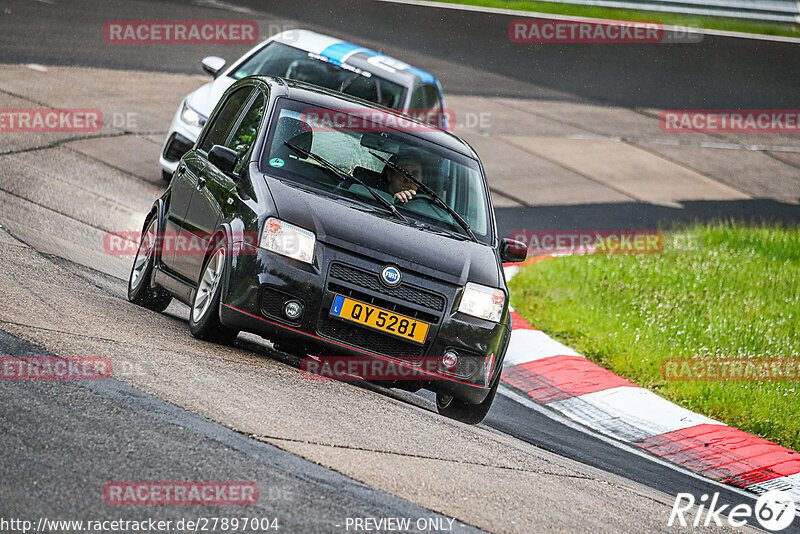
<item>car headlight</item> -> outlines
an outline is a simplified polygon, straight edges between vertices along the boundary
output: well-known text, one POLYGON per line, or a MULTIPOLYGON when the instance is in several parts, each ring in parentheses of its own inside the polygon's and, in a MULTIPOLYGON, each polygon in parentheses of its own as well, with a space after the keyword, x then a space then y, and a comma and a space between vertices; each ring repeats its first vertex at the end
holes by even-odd
POLYGON ((196 111, 188 105, 187 101, 184 101, 182 110, 180 115, 182 120, 187 123, 196 126, 202 127, 207 122, 207 118, 196 111))
POLYGON ((309 264, 313 262, 315 242, 315 233, 275 218, 268 218, 260 238, 259 247, 309 264))
POLYGON ((458 311, 472 316, 496 322, 499 322, 504 307, 505 295, 502 290, 481 285, 470 282, 466 284, 461 300, 458 311))

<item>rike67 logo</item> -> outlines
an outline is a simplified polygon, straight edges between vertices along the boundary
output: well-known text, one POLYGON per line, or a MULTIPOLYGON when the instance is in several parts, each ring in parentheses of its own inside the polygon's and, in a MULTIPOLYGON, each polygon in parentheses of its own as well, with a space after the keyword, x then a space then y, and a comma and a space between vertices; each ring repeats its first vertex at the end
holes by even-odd
POLYGON ((796 517, 796 504, 788 491, 773 490, 760 495, 753 508, 748 504, 739 504, 731 508, 730 505, 718 505, 719 493, 715 493, 709 503, 709 496, 705 494, 701 496, 698 503, 693 495, 688 493, 678 493, 668 523, 671 528, 676 523, 682 527, 709 527, 713 524, 722 528, 726 523, 733 528, 740 528, 746 525, 758 523, 761 527, 771 532, 779 532, 788 529, 796 517), (690 514, 695 505, 697 505, 696 513, 690 514))

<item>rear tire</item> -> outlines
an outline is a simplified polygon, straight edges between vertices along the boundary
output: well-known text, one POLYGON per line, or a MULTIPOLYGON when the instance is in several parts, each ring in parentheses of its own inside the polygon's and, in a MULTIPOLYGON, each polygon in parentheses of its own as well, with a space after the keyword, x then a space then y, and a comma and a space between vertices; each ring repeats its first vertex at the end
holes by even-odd
POLYGON ((160 287, 152 287, 151 282, 155 259, 157 239, 156 232, 156 216, 151 216, 145 224, 129 278, 127 296, 129 301, 154 311, 160 312, 166 309, 172 300, 172 296, 160 287))
POLYGON ((446 394, 436 392, 436 399, 437 411, 443 416, 460 421, 467 424, 478 424, 484 419, 490 409, 497 392, 500 380, 500 374, 499 372, 486 398, 479 404, 470 404, 446 394))
POLYGON ((227 252, 224 243, 219 242, 211 253, 206 257, 191 307, 189 325, 191 334, 198 339, 223 344, 232 344, 238 335, 238 330, 229 328, 221 324, 219 314, 223 278, 225 273, 227 252))

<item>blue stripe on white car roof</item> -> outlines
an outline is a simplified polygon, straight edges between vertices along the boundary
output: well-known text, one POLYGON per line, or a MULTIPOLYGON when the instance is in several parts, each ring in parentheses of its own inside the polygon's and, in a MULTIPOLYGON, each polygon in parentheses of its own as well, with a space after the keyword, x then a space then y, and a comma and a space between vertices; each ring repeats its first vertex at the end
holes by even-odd
POLYGON ((345 62, 353 55, 357 53, 363 53, 368 56, 380 58, 378 62, 399 70, 404 70, 420 78, 423 83, 438 83, 433 75, 390 57, 360 46, 325 35, 310 31, 297 29, 298 30, 289 30, 273 36, 273 40, 311 52, 322 55, 335 62, 345 62))
POLYGON ((360 47, 351 43, 343 41, 326 47, 321 53, 325 57, 336 62, 346 62, 349 57, 357 53, 363 53, 369 56, 385 60, 386 64, 398 70, 404 70, 419 77, 423 83, 437 83, 434 77, 430 74, 426 72, 390 57, 366 48, 360 47))
POLYGON ((362 52, 369 54, 375 54, 371 50, 346 42, 339 42, 339 43, 329 46, 322 51, 321 54, 329 59, 339 62, 345 62, 347 58, 355 53, 362 52))

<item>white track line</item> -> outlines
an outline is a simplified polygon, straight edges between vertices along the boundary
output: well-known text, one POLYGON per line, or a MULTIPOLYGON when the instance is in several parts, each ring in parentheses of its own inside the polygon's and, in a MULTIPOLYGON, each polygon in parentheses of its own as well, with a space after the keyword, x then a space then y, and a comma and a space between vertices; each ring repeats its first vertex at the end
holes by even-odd
POLYGON ((550 403, 551 407, 587 426, 614 437, 628 441, 635 441, 705 424, 727 426, 719 422, 681 407, 646 389, 638 387, 621 386, 550 403))

